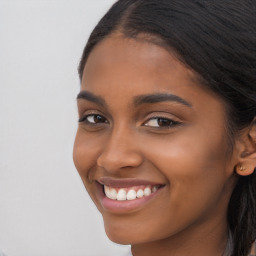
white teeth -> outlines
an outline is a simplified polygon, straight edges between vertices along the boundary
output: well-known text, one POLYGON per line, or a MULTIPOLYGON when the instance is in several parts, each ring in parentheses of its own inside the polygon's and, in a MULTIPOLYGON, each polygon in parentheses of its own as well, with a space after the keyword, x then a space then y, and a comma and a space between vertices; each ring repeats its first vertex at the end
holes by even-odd
POLYGON ((137 198, 142 198, 144 195, 144 193, 142 189, 139 189, 137 192, 137 196, 136 194, 137 198))
POLYGON ((117 199, 117 193, 116 189, 113 188, 109 190, 110 199, 115 200, 117 199))
POLYGON ((110 197, 109 188, 108 186, 104 186, 104 190, 107 197, 110 197))
POLYGON ((144 194, 145 196, 149 196, 151 194, 151 190, 150 187, 146 187, 144 190, 144 194))
POLYGON ((136 191, 134 190, 129 190, 127 194, 127 200, 132 200, 136 199, 136 191))
POLYGON ((121 201, 130 200, 134 200, 137 198, 141 198, 145 196, 148 196, 155 192, 159 189, 159 186, 157 185, 153 186, 153 187, 148 185, 148 186, 145 187, 144 190, 140 188, 136 191, 135 189, 121 188, 115 188, 104 185, 104 189, 106 197, 110 198, 109 199, 121 201))
POLYGON ((122 200, 126 200, 127 194, 126 196, 126 191, 124 189, 120 189, 117 194, 117 200, 124 201, 122 200))

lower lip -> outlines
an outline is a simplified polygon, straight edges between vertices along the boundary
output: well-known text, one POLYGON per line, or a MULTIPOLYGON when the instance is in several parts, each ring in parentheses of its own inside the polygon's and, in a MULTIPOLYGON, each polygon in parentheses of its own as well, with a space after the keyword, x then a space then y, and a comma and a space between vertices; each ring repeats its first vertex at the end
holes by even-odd
POLYGON ((103 186, 100 184, 98 184, 100 202, 103 208, 107 211, 112 213, 121 214, 138 210, 143 207, 157 196, 158 196, 165 186, 160 188, 159 189, 148 196, 146 196, 132 200, 127 200, 123 201, 113 200, 108 198, 103 191, 103 186))

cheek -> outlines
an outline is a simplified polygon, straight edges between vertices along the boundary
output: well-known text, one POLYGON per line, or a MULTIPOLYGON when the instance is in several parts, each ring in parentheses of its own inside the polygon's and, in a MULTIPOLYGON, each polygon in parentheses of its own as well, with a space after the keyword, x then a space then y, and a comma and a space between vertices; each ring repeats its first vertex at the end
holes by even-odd
POLYGON ((88 193, 98 208, 100 210, 99 206, 96 201, 95 192, 95 186, 93 186, 93 184, 90 180, 92 179, 93 171, 95 168, 97 160, 98 153, 100 149, 99 145, 103 144, 100 141, 99 143, 97 138, 93 138, 93 139, 84 132, 83 129, 79 128, 78 129, 76 137, 74 144, 73 155, 73 160, 76 168, 88 193))
POLYGON ((98 154, 99 148, 99 143, 96 138, 92 139, 86 135, 81 128, 78 128, 74 144, 73 155, 73 160, 77 170, 82 178, 82 179, 86 177, 87 176, 90 169, 94 166, 95 166, 98 154))
POLYGON ((156 162, 160 165, 159 169, 163 171, 170 169, 177 174, 190 176, 194 173, 200 173, 204 170, 210 169, 214 166, 218 166, 219 165, 224 166, 228 159, 227 154, 226 145, 220 132, 220 136, 212 136, 210 132, 201 132, 195 129, 191 129, 184 132, 166 136, 160 138, 156 137, 144 140, 144 150, 147 159, 154 159, 151 161, 156 162))
POLYGON ((147 145, 147 149, 145 147, 145 153, 147 151, 147 159, 151 159, 151 160, 159 171, 165 176, 170 186, 170 195, 169 199, 171 204, 175 204, 175 209, 182 209, 185 205, 193 207, 196 203, 199 207, 205 207, 218 198, 224 187, 227 181, 226 169, 228 158, 225 152, 226 146, 221 136, 210 136, 209 129, 208 132, 201 133, 190 131, 180 136, 174 136, 167 139, 156 140, 151 140, 152 145, 147 145), (152 148, 152 152, 148 150, 152 148))

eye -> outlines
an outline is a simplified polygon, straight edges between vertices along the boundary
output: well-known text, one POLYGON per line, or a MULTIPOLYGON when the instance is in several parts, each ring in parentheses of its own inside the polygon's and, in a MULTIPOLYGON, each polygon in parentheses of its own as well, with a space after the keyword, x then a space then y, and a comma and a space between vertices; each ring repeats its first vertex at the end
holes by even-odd
POLYGON ((91 114, 87 115, 83 117, 80 120, 79 118, 79 122, 85 122, 89 124, 97 124, 106 123, 108 122, 106 118, 101 115, 97 114, 91 114))
POLYGON ((178 124, 178 122, 174 121, 173 120, 161 117, 155 117, 150 119, 143 125, 151 127, 157 127, 155 128, 159 127, 159 128, 163 127, 167 128, 172 126, 178 124))

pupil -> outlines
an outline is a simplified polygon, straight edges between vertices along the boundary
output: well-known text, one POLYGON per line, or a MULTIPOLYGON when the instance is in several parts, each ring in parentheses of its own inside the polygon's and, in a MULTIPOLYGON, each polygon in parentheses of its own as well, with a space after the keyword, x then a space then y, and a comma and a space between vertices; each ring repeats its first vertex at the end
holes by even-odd
POLYGON ((104 122, 104 118, 99 115, 96 115, 94 118, 94 122, 97 123, 104 122))
POLYGON ((159 118, 158 122, 159 126, 169 126, 171 122, 171 121, 166 119, 160 118, 159 118))

